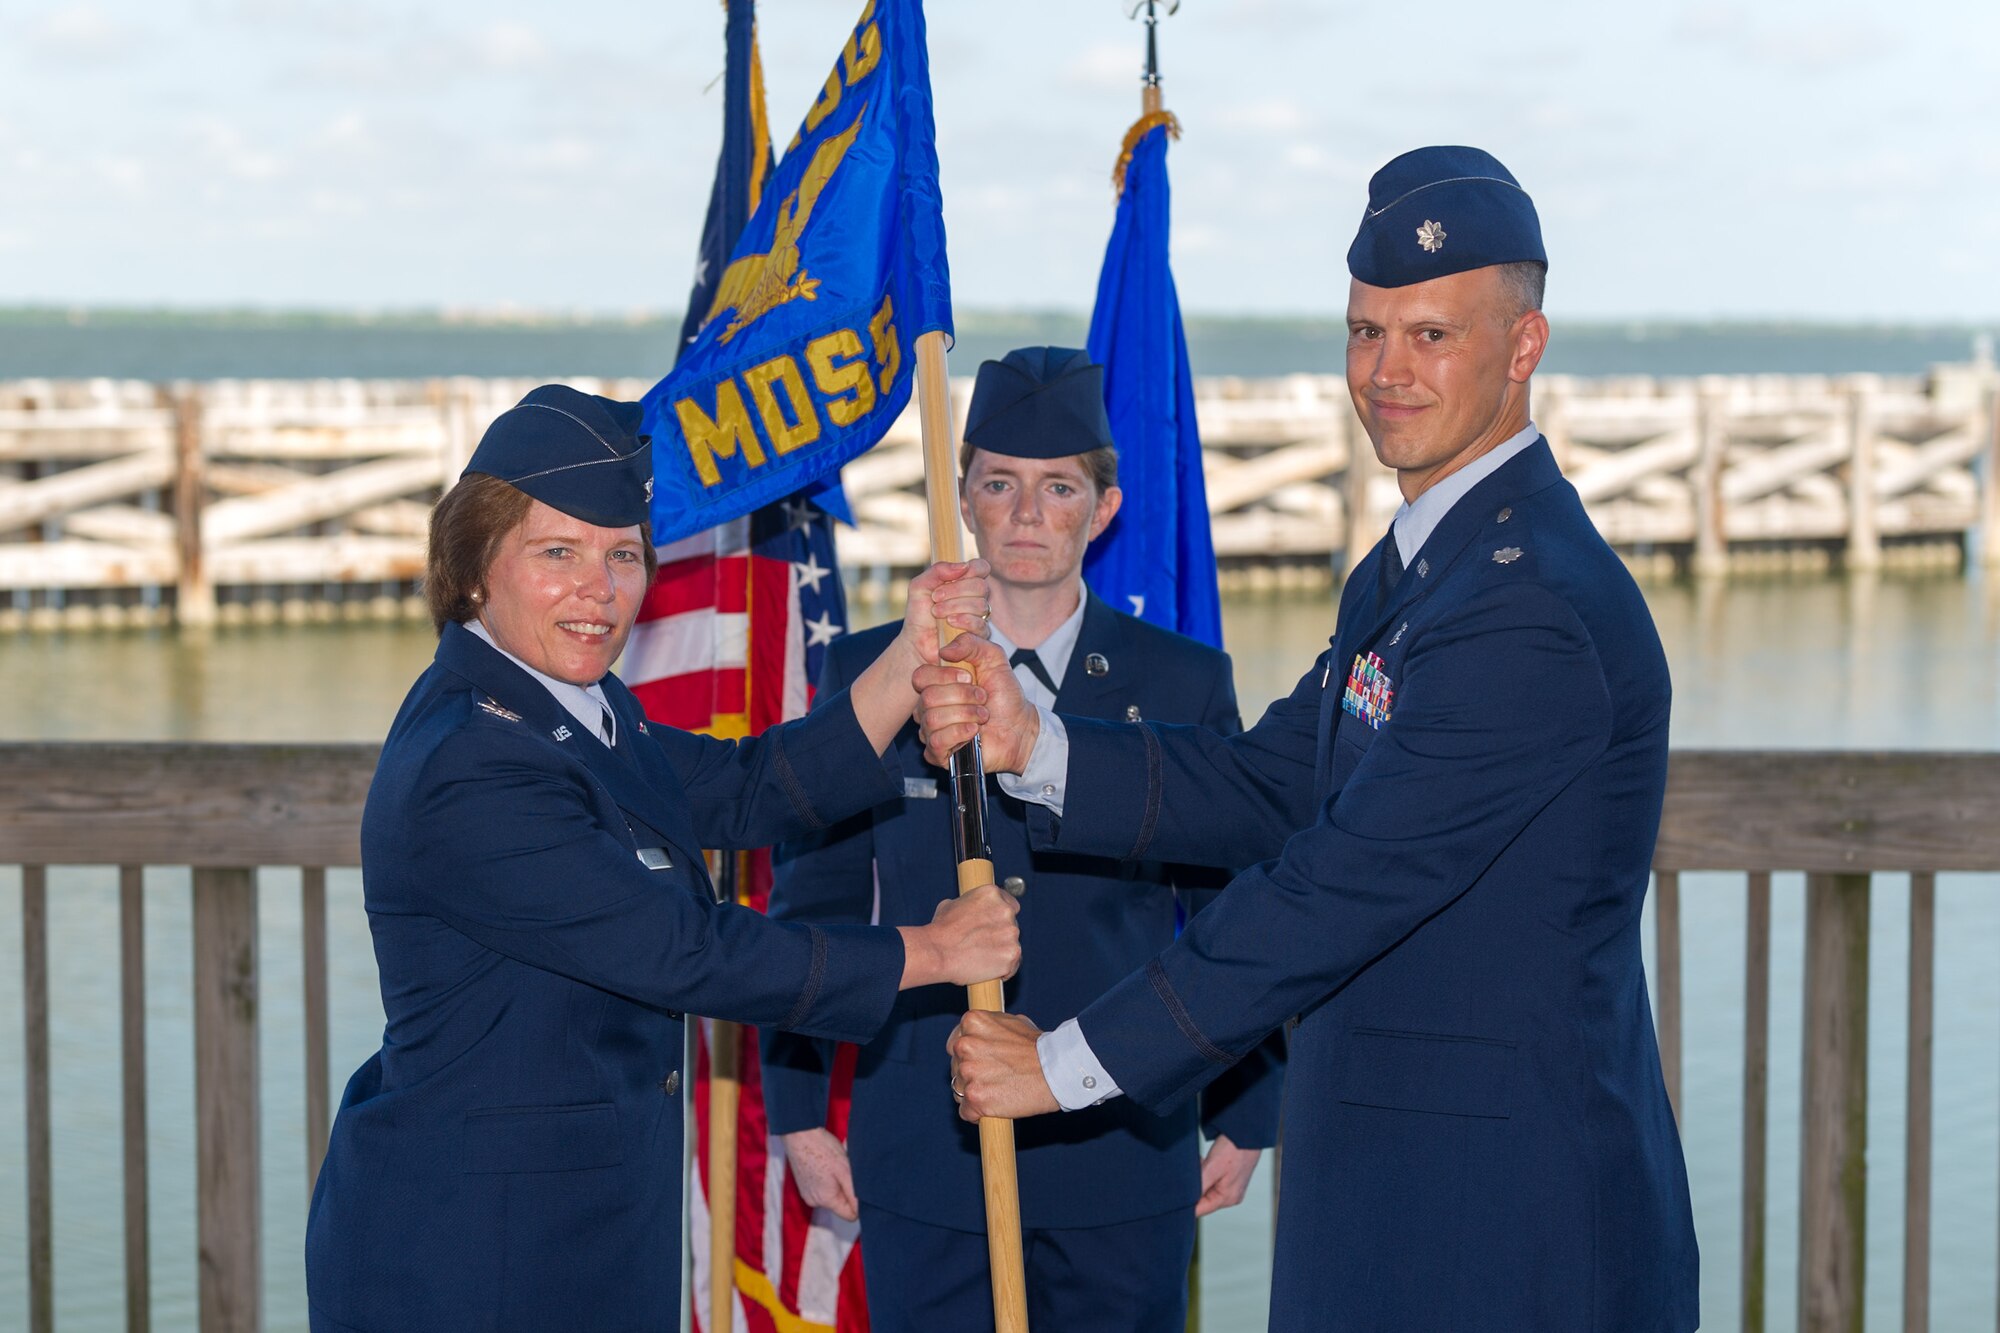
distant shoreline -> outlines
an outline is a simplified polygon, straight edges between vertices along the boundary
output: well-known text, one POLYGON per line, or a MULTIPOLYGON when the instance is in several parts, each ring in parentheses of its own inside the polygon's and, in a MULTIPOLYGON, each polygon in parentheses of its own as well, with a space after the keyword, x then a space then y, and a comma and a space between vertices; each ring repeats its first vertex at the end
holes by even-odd
MULTIPOLYGON (((553 377, 576 375, 653 378, 666 374, 677 346, 679 314, 430 309, 363 311, 299 309, 62 306, 46 304, 0 307, 0 378, 115 378, 148 379, 490 376, 553 377)), ((1802 320, 1558 319, 1544 371, 1588 376, 1625 375, 1920 373, 1935 364, 1970 361, 2000 326, 1972 324, 1827 323, 1802 320)), ((1190 362, 1196 375, 1270 376, 1341 371, 1346 329, 1336 316, 1191 314, 1185 319, 1190 362)), ((968 372, 981 360, 1030 344, 1082 345, 1088 319, 1081 311, 959 310, 952 367, 968 372)))

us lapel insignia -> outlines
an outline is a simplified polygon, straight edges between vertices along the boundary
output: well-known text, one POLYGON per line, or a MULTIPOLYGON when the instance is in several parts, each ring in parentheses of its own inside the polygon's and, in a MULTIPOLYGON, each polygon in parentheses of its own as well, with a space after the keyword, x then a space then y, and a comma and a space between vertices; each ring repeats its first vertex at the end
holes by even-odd
POLYGON ((506 708, 491 698, 485 698, 478 701, 478 707, 489 714, 510 722, 518 722, 522 720, 520 715, 506 708))
POLYGON ((1393 682, 1383 669, 1382 659, 1372 652, 1356 655, 1343 695, 1342 710, 1355 716, 1373 729, 1377 729, 1390 720, 1394 696, 1393 682))
POLYGON ((1091 677, 1098 678, 1106 676, 1109 670, 1108 660, 1103 654, 1094 652, 1087 655, 1084 665, 1086 674, 1091 677))
POLYGON ((1502 547, 1495 551, 1492 558, 1497 563, 1504 564, 1510 564, 1519 559, 1523 553, 1520 547, 1502 547))
POLYGON ((566 741, 573 734, 569 728, 565 725, 560 725, 552 733, 554 739, 558 741, 566 741))
POLYGON ((1427 559, 1420 558, 1417 567, 1417 572, 1420 578, 1427 578, 1429 567, 1427 559))

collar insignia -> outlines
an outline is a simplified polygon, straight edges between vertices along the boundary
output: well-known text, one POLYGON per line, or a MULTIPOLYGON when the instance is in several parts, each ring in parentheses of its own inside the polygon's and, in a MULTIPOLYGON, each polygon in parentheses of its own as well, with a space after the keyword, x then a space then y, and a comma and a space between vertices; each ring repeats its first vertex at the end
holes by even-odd
POLYGON ((491 698, 485 698, 478 701, 477 706, 489 714, 510 722, 518 722, 522 720, 520 715, 506 708, 491 698))
POLYGON ((1435 253, 1441 249, 1446 238, 1446 234, 1440 223, 1432 220, 1426 220, 1416 231, 1419 244, 1428 253, 1435 253))
POLYGON ((555 740, 560 741, 565 741, 573 734, 569 728, 564 724, 555 729, 552 734, 555 740))

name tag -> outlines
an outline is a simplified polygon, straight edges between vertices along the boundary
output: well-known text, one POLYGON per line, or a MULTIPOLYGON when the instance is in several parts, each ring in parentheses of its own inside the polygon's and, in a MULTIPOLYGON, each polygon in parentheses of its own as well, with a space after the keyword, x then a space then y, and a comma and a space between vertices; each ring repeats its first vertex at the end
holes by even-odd
POLYGON ((903 795, 908 799, 937 799, 939 792, 937 780, 928 778, 905 777, 903 795))
POLYGON ((646 847, 637 849, 636 855, 641 864, 649 870, 658 871, 674 868, 666 849, 659 847, 646 847))

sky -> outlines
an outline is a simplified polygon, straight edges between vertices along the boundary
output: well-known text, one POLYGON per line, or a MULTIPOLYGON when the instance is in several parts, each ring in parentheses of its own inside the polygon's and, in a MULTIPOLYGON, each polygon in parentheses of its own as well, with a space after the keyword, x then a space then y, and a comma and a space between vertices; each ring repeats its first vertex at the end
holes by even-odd
MULTIPOLYGON (((1551 256, 1551 317, 1988 322, 2000 314, 2000 5, 1974 0, 1624 5, 1443 0, 1188 0, 1160 25, 1165 97, 1186 131, 1172 151, 1175 276, 1190 312, 1338 316, 1346 296, 1344 255, 1376 167, 1423 143, 1474 143, 1499 155, 1538 203, 1551 256)), ((684 301, 721 127, 722 12, 711 0, 0 0, 0 304, 522 309, 603 312, 676 311, 684 301)), ((930 55, 955 302, 962 307, 1088 310, 1114 207, 1109 174, 1122 135, 1139 110, 1143 34, 1120 0, 931 0, 930 55)), ((764 0, 759 9, 773 137, 787 141, 860 10, 860 0, 764 0)))

